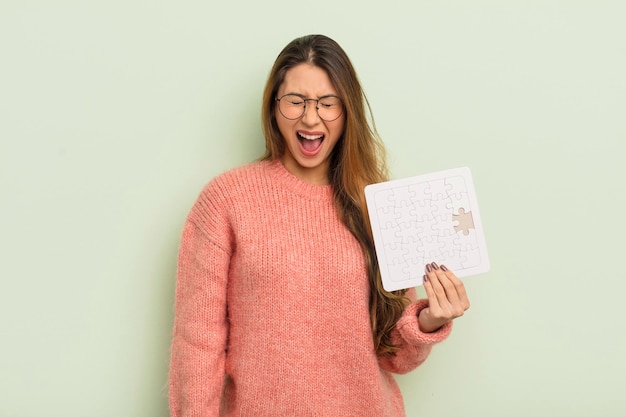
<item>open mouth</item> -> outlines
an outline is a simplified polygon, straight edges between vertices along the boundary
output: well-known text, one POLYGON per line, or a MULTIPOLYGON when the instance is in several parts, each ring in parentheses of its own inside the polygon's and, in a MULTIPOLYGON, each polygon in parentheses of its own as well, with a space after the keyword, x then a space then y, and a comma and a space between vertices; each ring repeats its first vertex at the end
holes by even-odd
POLYGON ((297 137, 303 149, 308 152, 313 152, 317 151, 320 147, 326 135, 321 134, 317 134, 313 135, 307 134, 301 132, 297 132, 297 137))

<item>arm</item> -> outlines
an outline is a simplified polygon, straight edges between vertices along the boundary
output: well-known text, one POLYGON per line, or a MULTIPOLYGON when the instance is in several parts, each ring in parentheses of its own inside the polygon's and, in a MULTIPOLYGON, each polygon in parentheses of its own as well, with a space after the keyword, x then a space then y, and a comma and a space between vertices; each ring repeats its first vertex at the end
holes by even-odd
POLYGON ((227 224, 217 213, 208 213, 214 210, 214 204, 205 204, 206 196, 201 195, 190 214, 183 231, 179 252, 177 280, 175 300, 175 314, 169 377, 169 391, 170 409, 172 417, 194 417, 218 415, 224 377, 224 369, 228 331, 226 296, 227 281, 230 258, 230 247, 227 224))
MULTIPOLYGON (((452 321, 448 322, 436 331, 428 333, 421 330, 418 320, 419 314, 429 306, 428 300, 422 299, 413 302, 407 307, 392 332, 391 337, 392 343, 400 348, 394 355, 386 355, 379 358, 380 367, 388 371, 399 374, 403 374, 411 371, 420 365, 426 360, 430 353, 433 345, 442 341, 450 334, 452 327, 452 321)), ((415 299, 415 290, 411 289, 408 294, 411 299, 415 299)))
MULTIPOLYGON (((449 335, 452 325, 452 320, 463 315, 469 307, 469 301, 463 283, 450 271, 444 266, 440 267, 433 263, 426 266, 426 275, 424 275, 424 286, 428 299, 414 302, 408 306, 392 332, 392 342, 401 349, 395 355, 382 357, 379 361, 382 368, 395 373, 405 373, 411 371, 426 360, 434 344, 442 341, 449 335)), ((416 290, 411 289, 408 293, 409 298, 414 299, 416 290)))

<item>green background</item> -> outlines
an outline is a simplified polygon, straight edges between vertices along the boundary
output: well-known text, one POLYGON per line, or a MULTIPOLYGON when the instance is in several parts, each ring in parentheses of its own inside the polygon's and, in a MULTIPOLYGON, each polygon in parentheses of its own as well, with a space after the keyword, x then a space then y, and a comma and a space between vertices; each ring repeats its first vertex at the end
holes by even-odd
POLYGON ((372 105, 379 131, 387 146, 395 179, 463 165, 472 168, 492 267, 491 273, 465 279, 473 306, 420 369, 399 378, 409 416, 625 416, 626 366, 624 240, 626 129, 626 3, 622 1, 489 0, 395 1, 151 1, 131 0, 63 1, 1 0, 0 11, 0 417, 167 417, 166 387, 178 239, 186 215, 202 186, 214 175, 258 157, 263 150, 259 110, 263 85, 274 58, 289 40, 307 33, 325 33, 339 42, 351 57, 372 105))

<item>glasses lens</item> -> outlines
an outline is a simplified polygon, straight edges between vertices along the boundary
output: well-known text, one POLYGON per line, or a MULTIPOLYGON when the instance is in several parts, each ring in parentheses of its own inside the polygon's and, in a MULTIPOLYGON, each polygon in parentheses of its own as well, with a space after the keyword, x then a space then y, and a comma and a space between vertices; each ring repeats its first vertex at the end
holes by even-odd
POLYGON ((303 115, 305 107, 305 102, 303 98, 296 95, 289 94, 282 96, 279 100, 279 109, 283 116, 288 119, 297 119, 303 115))
POLYGON ((326 121, 332 121, 338 118, 342 114, 343 110, 343 106, 341 101, 338 97, 334 96, 327 96, 329 97, 324 97, 319 100, 318 109, 318 114, 320 118, 326 121))

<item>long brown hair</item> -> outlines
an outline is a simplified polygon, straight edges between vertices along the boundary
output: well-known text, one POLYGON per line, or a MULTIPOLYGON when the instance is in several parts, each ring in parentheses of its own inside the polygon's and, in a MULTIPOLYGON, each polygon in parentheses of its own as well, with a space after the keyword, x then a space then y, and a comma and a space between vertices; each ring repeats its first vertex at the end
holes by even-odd
POLYGON ((384 148, 376 131, 369 103, 363 91, 355 71, 346 53, 334 40, 322 35, 308 35, 294 40, 285 47, 276 59, 267 81, 263 95, 262 118, 267 150, 261 159, 272 160, 280 158, 285 151, 285 142, 280 133, 275 117, 275 98, 288 70, 302 63, 308 63, 325 70, 344 103, 346 120, 343 134, 331 153, 329 179, 333 188, 335 204, 341 219, 361 245, 366 261, 370 286, 370 315, 375 349, 378 354, 392 354, 398 349, 390 341, 390 333, 406 307, 405 291, 387 292, 382 286, 364 194, 364 187, 369 184, 381 182, 388 179, 384 148))

